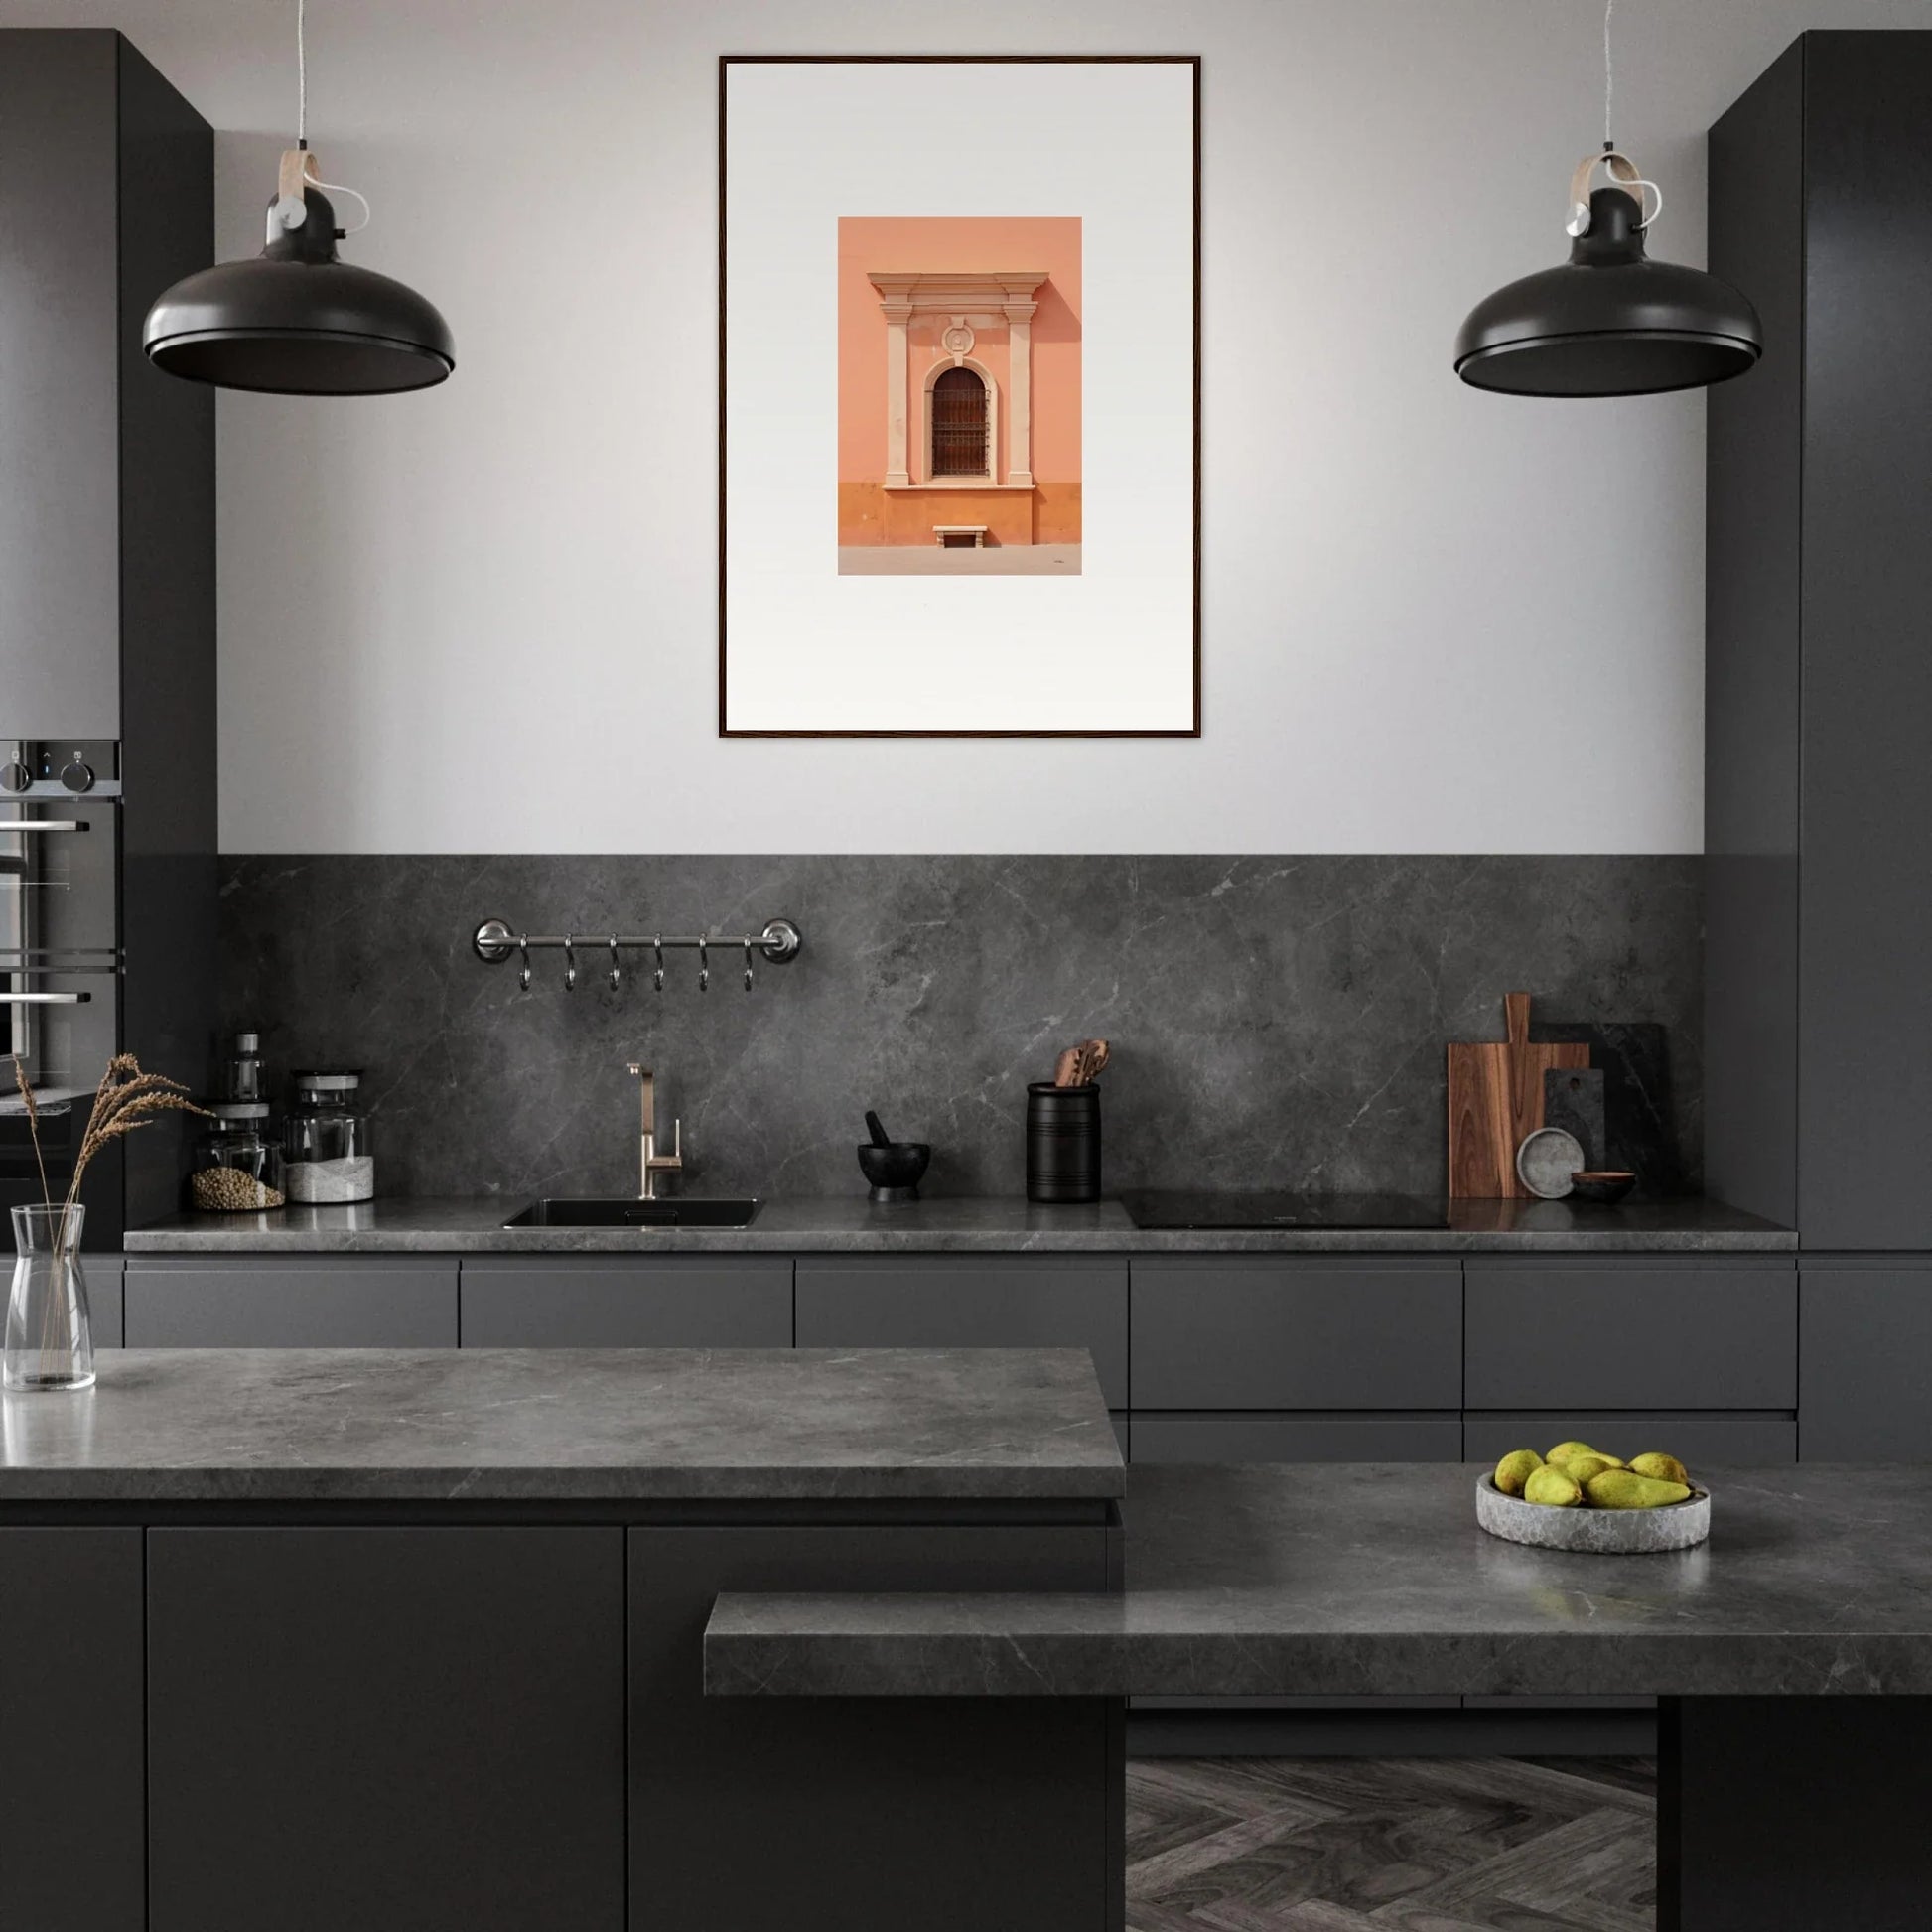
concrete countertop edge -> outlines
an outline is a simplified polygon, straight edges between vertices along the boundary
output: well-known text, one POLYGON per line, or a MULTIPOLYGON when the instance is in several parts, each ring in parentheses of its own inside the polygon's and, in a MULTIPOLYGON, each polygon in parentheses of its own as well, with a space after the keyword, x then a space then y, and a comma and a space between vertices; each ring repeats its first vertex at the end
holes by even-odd
POLYGON ((1627 1208, 1569 1208, 1565 1203, 1473 1204, 1459 1211, 1478 1223, 1503 1207, 1518 1225, 1343 1229, 1139 1229, 1116 1201, 1069 1209, 1042 1209, 1016 1198, 944 1198, 885 1209, 859 1199, 770 1201, 749 1227, 735 1229, 563 1227, 505 1228, 501 1222, 523 1204, 518 1198, 383 1200, 357 1208, 294 1209, 233 1219, 181 1215, 126 1233, 122 1246, 129 1256, 673 1254, 864 1255, 959 1253, 1035 1255, 1180 1256, 1213 1254, 1458 1255, 1475 1254, 1792 1255, 1799 1245, 1797 1233, 1704 1198, 1627 1208))

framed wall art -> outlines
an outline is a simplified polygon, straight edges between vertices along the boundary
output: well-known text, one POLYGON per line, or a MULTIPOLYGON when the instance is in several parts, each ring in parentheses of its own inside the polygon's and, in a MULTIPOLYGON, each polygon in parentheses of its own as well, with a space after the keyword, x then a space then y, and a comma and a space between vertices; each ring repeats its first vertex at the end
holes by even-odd
POLYGON ((1199 64, 1193 57, 726 57, 720 68, 720 732, 726 736, 1189 736, 1199 734, 1199 64))

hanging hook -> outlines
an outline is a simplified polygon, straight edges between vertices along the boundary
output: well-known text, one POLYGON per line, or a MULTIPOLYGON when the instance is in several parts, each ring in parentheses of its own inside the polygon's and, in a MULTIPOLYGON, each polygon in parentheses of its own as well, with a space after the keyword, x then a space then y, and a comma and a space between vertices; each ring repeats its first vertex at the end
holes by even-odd
POLYGON ((698 948, 700 960, 699 989, 701 993, 707 992, 709 980, 708 953, 708 940, 701 936, 698 941, 698 948))
POLYGON ((743 977, 744 991, 749 994, 753 989, 754 977, 752 958, 753 940, 748 936, 745 941, 744 947, 745 961, 743 977))
POLYGON ((520 934, 517 942, 521 958, 519 977, 519 986, 521 991, 526 993, 531 989, 532 977, 529 959, 527 934, 520 934))
POLYGON ((566 933, 563 941, 566 965, 564 984, 566 992, 574 991, 578 976, 575 955, 574 935, 566 933))
POLYGON ((653 938, 653 946, 655 965, 653 979, 654 991, 661 995, 664 989, 665 977, 663 958, 663 948, 661 934, 653 938))
POLYGON ((618 937, 614 933, 609 939, 610 955, 610 963, 608 976, 610 988, 614 991, 619 989, 621 976, 618 937))

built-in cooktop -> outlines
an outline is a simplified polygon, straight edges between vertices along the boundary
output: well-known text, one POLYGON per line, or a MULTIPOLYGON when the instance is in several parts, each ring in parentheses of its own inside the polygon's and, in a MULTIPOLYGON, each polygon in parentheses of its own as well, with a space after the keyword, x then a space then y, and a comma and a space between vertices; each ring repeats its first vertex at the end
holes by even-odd
POLYGON ((1138 1227, 1152 1230, 1304 1228, 1309 1229, 1442 1229, 1449 1225, 1445 1202, 1435 1198, 1389 1194, 1313 1196, 1261 1192, 1137 1191, 1121 1194, 1121 1204, 1138 1227))

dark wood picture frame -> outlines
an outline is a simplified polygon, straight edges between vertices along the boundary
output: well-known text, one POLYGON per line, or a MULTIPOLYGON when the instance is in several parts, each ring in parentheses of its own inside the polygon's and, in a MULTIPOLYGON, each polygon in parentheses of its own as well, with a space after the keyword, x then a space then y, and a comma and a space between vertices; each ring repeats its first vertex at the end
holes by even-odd
POLYGON ((728 55, 719 56, 718 101, 719 147, 718 254, 718 736, 751 739, 833 738, 976 738, 980 739, 1199 738, 1202 734, 1203 689, 1201 620, 1201 225, 1202 209, 1201 56, 1195 55, 1067 54, 1063 55, 728 55), (727 305, 726 182, 728 74, 734 65, 1174 65, 1192 68, 1191 324, 1192 328, 1192 717, 1186 728, 1113 729, 758 729, 730 727, 727 716, 727 404, 726 400, 727 305))

